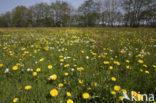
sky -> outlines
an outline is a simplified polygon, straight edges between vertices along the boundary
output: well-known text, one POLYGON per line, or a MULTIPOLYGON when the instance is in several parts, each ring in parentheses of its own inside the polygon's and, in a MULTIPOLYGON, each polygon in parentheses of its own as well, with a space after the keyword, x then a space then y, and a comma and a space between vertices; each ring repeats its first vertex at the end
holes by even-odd
MULTIPOLYGON (((23 5, 27 7, 34 5, 38 3, 41 3, 42 2, 50 4, 51 2, 55 2, 57 0, 0 0, 0 14, 4 13, 8 11, 10 11, 14 8, 19 5, 23 5)), ((72 4, 72 6, 76 8, 84 2, 86 0, 62 0, 68 2, 71 4, 72 4)))

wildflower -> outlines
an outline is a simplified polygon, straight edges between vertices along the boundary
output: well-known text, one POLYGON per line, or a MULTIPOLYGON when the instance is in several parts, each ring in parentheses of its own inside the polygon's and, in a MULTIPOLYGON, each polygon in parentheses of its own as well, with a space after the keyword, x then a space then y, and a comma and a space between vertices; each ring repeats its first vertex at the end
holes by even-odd
POLYGON ((94 84, 95 88, 97 85, 97 83, 95 81, 94 84))
POLYGON ((60 62, 64 62, 64 59, 60 59, 60 62))
POLYGON ((67 64, 63 66, 65 67, 65 68, 70 66, 71 65, 67 64))
POLYGON ((46 52, 47 51, 49 50, 49 46, 48 48, 47 46, 43 48, 46 52))
POLYGON ((109 64, 109 61, 104 61, 103 63, 105 64, 109 64))
POLYGON ((44 61, 44 58, 42 58, 39 60, 40 62, 44 61))
POLYGON ((60 82, 58 86, 60 87, 63 87, 63 84, 61 83, 60 82))
POLYGON ((131 63, 129 62, 131 61, 127 60, 124 62, 131 63))
POLYGON ((36 72, 40 72, 41 70, 42 69, 38 68, 37 67, 36 72))
POLYGON ((18 98, 14 98, 13 101, 13 103, 17 103, 19 99, 18 98))
POLYGON ((87 99, 91 97, 90 96, 89 93, 83 93, 82 95, 83 99, 87 99))
POLYGON ((51 74, 52 80, 56 80, 57 79, 57 75, 55 74, 53 74, 52 76, 51 74))
POLYGON ((63 75, 68 76, 69 74, 67 72, 63 75))
POLYGON ((79 71, 83 71, 85 69, 82 67, 78 67, 77 70, 79 71))
POLYGON ((128 65, 125 67, 128 69, 130 69, 130 66, 128 65))
POLYGON ((30 90, 32 87, 30 85, 26 85, 25 88, 25 90, 30 90))
POLYGON ((124 89, 120 90, 125 93, 126 93, 128 92, 124 89))
POLYGON ((17 70, 18 68, 18 66, 13 66, 12 68, 13 70, 17 70))
POLYGON ((113 66, 109 66, 109 69, 113 69, 113 66))
POLYGON ((148 74, 149 74, 149 71, 146 70, 145 73, 148 74))
POLYGON ((119 96, 119 100, 123 100, 123 96, 119 96))
POLYGON ((68 98, 67 103, 74 103, 73 100, 69 99, 68 98))
POLYGON ((116 81, 116 78, 114 77, 111 78, 112 81, 116 81))
POLYGON ((54 97, 56 97, 58 95, 58 91, 56 89, 52 89, 50 92, 50 95, 54 97))
POLYGON ((3 67, 3 64, 0 64, 0 67, 3 67))
POLYGON ((143 67, 147 68, 147 65, 144 64, 143 67))
POLYGON ((81 85, 83 82, 83 80, 78 80, 78 81, 81 85))
POLYGON ((120 86, 116 86, 118 85, 114 86, 114 90, 119 91, 120 90, 120 86))
POLYGON ((69 97, 71 97, 71 94, 72 93, 68 92, 65 94, 69 97))
POLYGON ((145 62, 142 60, 138 60, 139 63, 142 64, 145 62))
POLYGON ((115 91, 111 91, 112 96, 113 95, 116 95, 116 92, 115 91))
POLYGON ((37 76, 37 72, 33 72, 33 76, 37 76))
POLYGON ((81 53, 83 54, 84 52, 82 49, 81 53))
POLYGON ((53 66, 52 65, 48 65, 48 69, 52 69, 53 66))

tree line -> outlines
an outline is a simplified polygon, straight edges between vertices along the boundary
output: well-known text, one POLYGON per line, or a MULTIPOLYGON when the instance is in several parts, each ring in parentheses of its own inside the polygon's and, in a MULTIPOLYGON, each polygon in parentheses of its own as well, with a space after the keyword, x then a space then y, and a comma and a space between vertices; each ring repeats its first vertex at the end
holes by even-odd
POLYGON ((156 27, 156 0, 85 0, 84 3, 77 8, 75 8, 70 4, 64 1, 58 1, 54 2, 49 5, 45 3, 41 3, 31 6, 28 8, 24 6, 18 6, 14 8, 11 12, 6 12, 5 14, 1 14, 0 17, 0 27, 57 27, 64 26, 62 27, 77 26, 85 27, 104 26, 131 26, 129 27, 147 26, 156 27))

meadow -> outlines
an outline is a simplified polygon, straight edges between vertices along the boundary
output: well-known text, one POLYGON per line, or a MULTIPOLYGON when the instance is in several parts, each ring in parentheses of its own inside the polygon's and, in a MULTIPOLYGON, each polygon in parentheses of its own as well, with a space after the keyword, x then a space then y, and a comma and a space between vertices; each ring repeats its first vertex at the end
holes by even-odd
MULTIPOLYGON (((0 28, 0 103, 112 103, 145 102, 146 98, 142 98, 141 94, 151 94, 156 94, 156 28, 112 28, 106 27, 108 28, 0 28), (123 92, 130 96, 131 94, 135 96, 136 101, 123 100, 123 92)), ((151 102, 155 103, 154 100, 151 102)))

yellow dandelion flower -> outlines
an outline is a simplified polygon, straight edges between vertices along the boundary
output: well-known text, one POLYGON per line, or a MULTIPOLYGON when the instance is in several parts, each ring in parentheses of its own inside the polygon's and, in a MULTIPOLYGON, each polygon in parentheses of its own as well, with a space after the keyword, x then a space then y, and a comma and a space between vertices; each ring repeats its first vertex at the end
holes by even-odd
POLYGON ((124 89, 120 90, 125 93, 126 93, 128 92, 124 89))
POLYGON ((113 95, 116 95, 116 92, 115 91, 111 91, 112 96, 113 95))
POLYGON ((19 99, 18 98, 14 98, 13 101, 13 103, 17 103, 19 99))
POLYGON ((42 58, 39 60, 40 62, 44 61, 44 58, 42 58))
POLYGON ((78 67, 77 70, 79 71, 83 71, 85 69, 82 67, 78 67))
POLYGON ((48 69, 52 69, 53 66, 52 65, 48 65, 48 69))
POLYGON ((64 59, 60 59, 60 62, 64 62, 64 59))
POLYGON ((30 90, 32 87, 30 85, 26 85, 25 88, 25 90, 30 90))
POLYGON ((148 74, 149 74, 149 71, 146 70, 145 73, 148 74))
POLYGON ((123 100, 123 96, 119 96, 119 100, 123 100))
POLYGON ((42 69, 38 68, 37 67, 36 72, 40 72, 41 70, 42 69))
POLYGON ((120 86, 116 86, 118 85, 114 86, 114 90, 119 91, 120 90, 120 86))
POLYGON ((63 84, 61 83, 60 82, 58 86, 60 87, 63 87, 63 84))
POLYGON ((139 63, 143 64, 145 62, 142 60, 138 60, 139 63))
POLYGON ((103 63, 105 64, 109 64, 109 61, 104 61, 103 63))
POLYGON ((83 93, 82 95, 83 99, 89 99, 90 97, 89 93, 83 93))
POLYGON ((83 80, 78 80, 78 81, 81 85, 83 82, 83 80))
POLYGON ((33 76, 37 76, 37 72, 33 72, 33 76))
POLYGON ((72 93, 68 92, 65 94, 69 97, 71 97, 71 94, 72 93))
POLYGON ((70 74, 66 72, 64 75, 67 76, 70 74))
POLYGON ((68 98, 67 103, 74 103, 73 100, 69 99, 68 98))
POLYGON ((12 68, 13 70, 17 70, 18 68, 18 66, 13 66, 12 68))
POLYGON ((113 69, 113 66, 109 66, 109 69, 113 69))
POLYGON ((3 64, 0 64, 0 67, 3 67, 3 64))
POLYGON ((116 78, 114 77, 111 78, 112 81, 116 81, 116 78))
POLYGON ((57 75, 56 74, 52 74, 54 75, 50 75, 52 76, 52 80, 56 80, 57 79, 57 75))
POLYGON ((53 89, 50 91, 50 95, 54 97, 58 95, 58 91, 56 89, 53 89))

